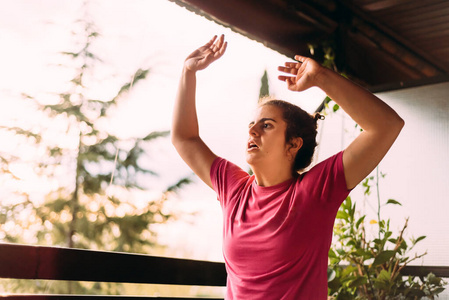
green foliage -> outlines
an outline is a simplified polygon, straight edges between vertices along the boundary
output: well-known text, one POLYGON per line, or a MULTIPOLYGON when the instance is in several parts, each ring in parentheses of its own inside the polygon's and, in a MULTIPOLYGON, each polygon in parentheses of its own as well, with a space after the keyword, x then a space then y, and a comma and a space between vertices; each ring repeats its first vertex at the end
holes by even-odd
POLYGON ((316 60, 321 61, 323 66, 332 70, 337 71, 337 67, 336 62, 337 54, 335 49, 337 48, 336 45, 337 43, 333 34, 326 39, 319 42, 311 43, 308 44, 309 51, 311 55, 315 57, 316 60))
MULTIPOLYGON (((426 236, 421 236, 415 239, 411 239, 407 242, 404 237, 404 233, 407 227, 408 218, 396 237, 390 227, 390 219, 384 220, 380 218, 380 199, 378 198, 379 203, 378 220, 371 220, 370 225, 377 225, 377 237, 371 240, 367 238, 366 221, 366 215, 357 216, 356 205, 349 196, 340 208, 337 214, 337 220, 334 230, 337 244, 333 245, 329 252, 330 265, 328 273, 329 298, 338 300, 345 299, 419 299, 424 296, 431 299, 443 291, 445 282, 431 273, 422 278, 413 276, 403 277, 400 273, 403 268, 411 262, 424 256, 425 254, 415 254, 411 252, 417 243, 423 240, 426 236)), ((374 177, 369 177, 363 183, 367 195, 371 193, 371 183, 374 177)), ((398 201, 390 199, 383 205, 401 205, 398 201)))
MULTIPOLYGON (((340 70, 342 66, 342 62, 337 64, 337 38, 334 34, 325 39, 319 42, 311 43, 308 44, 309 52, 317 61, 321 61, 322 65, 327 68, 339 73, 342 77, 347 77, 347 74, 343 71, 340 70)), ((332 100, 329 96, 326 96, 322 103, 315 111, 325 114, 329 111, 331 113, 337 112, 340 108, 340 106, 334 102, 332 100)))

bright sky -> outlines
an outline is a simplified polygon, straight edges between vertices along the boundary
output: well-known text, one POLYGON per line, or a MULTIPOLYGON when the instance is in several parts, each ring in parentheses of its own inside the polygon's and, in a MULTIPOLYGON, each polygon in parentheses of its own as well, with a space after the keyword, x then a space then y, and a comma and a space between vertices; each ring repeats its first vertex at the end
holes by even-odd
MULTIPOLYGON (((227 53, 218 61, 198 75, 197 104, 201 135, 215 153, 245 167, 244 150, 247 137, 247 127, 258 97, 261 77, 266 68, 269 74, 270 92, 277 97, 295 103, 312 112, 324 97, 322 92, 315 90, 300 94, 287 91, 283 83, 277 80, 277 66, 288 59, 256 42, 246 38, 177 6, 168 0, 135 0, 129 1, 107 0, 91 0, 89 4, 89 14, 101 35, 95 44, 95 52, 104 62, 104 66, 97 75, 97 87, 92 91, 94 97, 107 98, 114 94, 121 83, 129 79, 137 68, 150 66, 151 70, 148 80, 135 86, 129 98, 122 103, 107 126, 122 136, 142 136, 153 130, 166 130, 170 127, 172 106, 183 61, 188 54, 206 42, 215 34, 225 34, 228 41, 227 53)), ((69 73, 62 71, 56 64, 62 62, 58 52, 72 50, 73 38, 70 33, 74 28, 74 21, 83 16, 82 1, 66 0, 0 0, 0 39, 0 113, 1 123, 13 117, 28 118, 29 113, 17 100, 22 92, 34 95, 58 91, 70 77, 69 73)), ((193 235, 197 234, 196 244, 185 250, 201 249, 198 244, 203 241, 205 249, 211 245, 209 234, 217 241, 221 239, 219 206, 212 191, 199 182, 187 188, 173 206, 177 209, 191 210, 199 205, 203 210, 203 217, 196 226, 204 226, 212 232, 191 231, 193 235)), ((161 171, 161 176, 149 185, 155 187, 172 183, 190 172, 167 141, 155 145, 150 154, 158 160, 153 169, 161 171)), ((205 258, 220 259, 220 245, 215 245, 214 256, 205 258)), ((169 240, 178 234, 166 231, 163 235, 169 240)), ((190 256, 204 257, 207 253, 190 253, 190 256)), ((192 241, 192 236, 182 235, 192 241)))

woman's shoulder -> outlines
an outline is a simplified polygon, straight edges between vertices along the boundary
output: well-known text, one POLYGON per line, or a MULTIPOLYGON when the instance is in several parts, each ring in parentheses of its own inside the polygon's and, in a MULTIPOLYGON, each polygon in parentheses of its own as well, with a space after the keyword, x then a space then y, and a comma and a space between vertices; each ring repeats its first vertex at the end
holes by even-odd
POLYGON ((323 160, 318 162, 307 171, 306 173, 319 171, 320 170, 334 167, 338 167, 343 164, 343 151, 341 151, 323 160))
POLYGON ((317 163, 308 170, 300 174, 300 180, 310 180, 315 182, 321 178, 321 179, 325 180, 325 178, 338 176, 339 173, 344 175, 343 162, 343 151, 341 151, 317 163))
POLYGON ((217 157, 212 164, 211 169, 211 178, 213 182, 222 181, 226 181, 227 183, 231 183, 236 184, 237 182, 244 181, 248 180, 251 176, 248 172, 244 170, 236 164, 221 157, 217 157))
POLYGON ((236 164, 224 158, 220 157, 216 157, 213 162, 211 166, 211 173, 214 173, 218 171, 232 171, 241 173, 245 174, 249 176, 249 174, 236 164))
POLYGON ((321 199, 331 200, 338 204, 345 199, 349 191, 347 187, 344 174, 343 162, 342 158, 343 150, 318 163, 308 171, 302 175, 302 187, 315 194, 321 199))

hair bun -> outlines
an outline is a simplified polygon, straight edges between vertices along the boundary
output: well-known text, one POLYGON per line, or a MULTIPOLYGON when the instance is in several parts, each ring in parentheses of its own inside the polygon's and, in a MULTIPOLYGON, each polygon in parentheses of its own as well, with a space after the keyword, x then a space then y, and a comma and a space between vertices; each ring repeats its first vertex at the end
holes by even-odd
POLYGON ((314 119, 316 122, 319 118, 319 120, 324 120, 325 118, 325 116, 320 114, 321 113, 315 113, 314 115, 314 119))

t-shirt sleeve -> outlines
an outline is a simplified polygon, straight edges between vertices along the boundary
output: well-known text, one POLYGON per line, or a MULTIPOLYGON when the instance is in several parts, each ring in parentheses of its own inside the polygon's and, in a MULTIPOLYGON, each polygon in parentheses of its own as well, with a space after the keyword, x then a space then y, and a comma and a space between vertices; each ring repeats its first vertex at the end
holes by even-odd
POLYGON ((332 206, 339 207, 349 194, 350 192, 347 187, 344 171, 343 162, 343 151, 338 153, 319 163, 311 169, 304 175, 303 180, 313 197, 311 198, 332 206))
POLYGON ((222 204, 226 204, 229 199, 233 199, 233 195, 234 195, 248 182, 249 174, 236 165, 220 157, 217 157, 212 164, 210 174, 213 188, 217 194, 218 199, 222 204))

